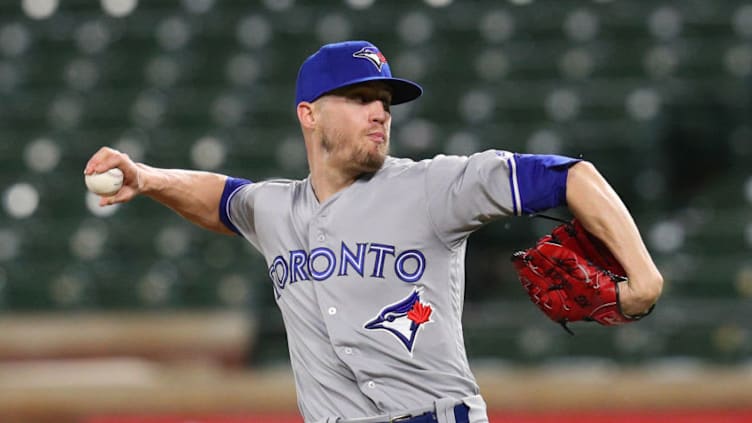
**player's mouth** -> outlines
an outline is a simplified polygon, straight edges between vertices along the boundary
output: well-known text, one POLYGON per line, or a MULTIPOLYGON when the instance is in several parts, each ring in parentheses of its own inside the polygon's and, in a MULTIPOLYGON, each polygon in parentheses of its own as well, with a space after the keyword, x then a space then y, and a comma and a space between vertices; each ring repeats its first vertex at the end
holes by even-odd
POLYGON ((376 131, 375 132, 371 132, 367 134, 367 137, 372 141, 378 143, 385 143, 386 141, 386 136, 384 132, 376 131))

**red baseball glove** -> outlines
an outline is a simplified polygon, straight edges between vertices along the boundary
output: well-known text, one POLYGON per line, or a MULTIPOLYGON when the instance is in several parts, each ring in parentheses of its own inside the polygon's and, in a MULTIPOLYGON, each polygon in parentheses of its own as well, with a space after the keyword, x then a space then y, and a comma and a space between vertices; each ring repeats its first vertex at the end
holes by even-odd
POLYGON ((644 316, 626 316, 621 311, 619 301, 619 283, 627 281, 626 272, 604 244, 585 230, 576 219, 558 226, 550 234, 543 237, 531 248, 516 253, 511 257, 522 285, 527 292, 532 302, 552 320, 561 324, 568 332, 573 333, 565 324, 576 321, 595 321, 603 325, 615 325, 633 322, 644 316))

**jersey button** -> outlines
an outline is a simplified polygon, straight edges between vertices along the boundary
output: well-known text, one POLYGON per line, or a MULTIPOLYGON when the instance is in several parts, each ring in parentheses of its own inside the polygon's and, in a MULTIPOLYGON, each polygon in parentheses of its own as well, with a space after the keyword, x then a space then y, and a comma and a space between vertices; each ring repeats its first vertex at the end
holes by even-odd
POLYGON ((321 234, 319 234, 317 238, 319 242, 321 242, 325 241, 326 238, 325 235, 321 234))
POLYGON ((334 307, 330 307, 328 310, 328 314, 331 315, 335 315, 337 313, 337 309, 334 307))
POLYGON ((371 381, 367 382, 367 384, 368 388, 373 389, 377 388, 376 387, 376 383, 374 381, 371 381))
POLYGON ((353 352, 352 348, 348 347, 345 347, 344 349, 344 353, 348 355, 351 355, 353 352))

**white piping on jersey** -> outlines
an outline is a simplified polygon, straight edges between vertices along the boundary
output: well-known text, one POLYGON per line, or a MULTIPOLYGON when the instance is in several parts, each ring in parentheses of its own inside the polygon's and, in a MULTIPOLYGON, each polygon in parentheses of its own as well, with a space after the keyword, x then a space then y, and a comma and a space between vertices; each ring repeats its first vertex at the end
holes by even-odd
MULTIPOLYGON (((449 283, 450 281, 450 299, 453 313, 458 317, 458 322, 461 321, 464 303, 463 301, 465 288, 465 260, 467 244, 466 239, 456 251, 452 253, 450 260, 449 283)), ((467 357, 463 332, 461 326, 455 328, 456 331, 454 337, 457 350, 461 353, 463 357, 467 357)), ((472 374, 467 360, 465 360, 463 367, 465 374, 472 374)))
POLYGON ((233 221, 232 214, 232 208, 230 205, 232 204, 232 200, 234 196, 238 191, 247 186, 251 184, 242 184, 235 188, 228 196, 226 203, 226 209, 228 220, 231 222, 237 227, 237 224, 233 221))
POLYGON ((513 155, 507 160, 511 171, 511 176, 512 186, 510 187, 512 191, 512 195, 514 199, 514 203, 516 206, 515 214, 519 216, 522 215, 522 207, 516 171, 516 162, 513 155))

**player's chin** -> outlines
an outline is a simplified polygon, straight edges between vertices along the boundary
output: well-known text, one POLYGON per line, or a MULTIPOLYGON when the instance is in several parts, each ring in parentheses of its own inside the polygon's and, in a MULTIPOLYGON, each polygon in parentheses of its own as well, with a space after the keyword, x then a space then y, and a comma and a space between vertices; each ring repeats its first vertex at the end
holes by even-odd
POLYGON ((374 143, 373 148, 373 153, 381 157, 383 161, 389 153, 389 142, 387 141, 383 141, 385 142, 380 142, 374 143))
POLYGON ((383 165, 385 161, 386 157, 386 153, 378 151, 380 152, 370 152, 362 157, 361 160, 358 161, 360 166, 360 170, 364 172, 375 172, 379 170, 383 165))

